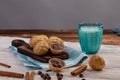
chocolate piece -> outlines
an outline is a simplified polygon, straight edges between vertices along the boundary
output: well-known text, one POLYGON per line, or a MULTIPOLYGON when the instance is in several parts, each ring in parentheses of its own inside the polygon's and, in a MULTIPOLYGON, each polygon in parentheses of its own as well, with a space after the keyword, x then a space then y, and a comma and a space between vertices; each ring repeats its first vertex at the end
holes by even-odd
POLYGON ((68 59, 69 58, 69 54, 67 52, 63 52, 60 54, 55 55, 57 54, 53 54, 49 51, 48 53, 43 56, 44 58, 48 60, 52 58, 59 58, 65 60, 63 59, 68 59))
POLYGON ((13 46, 17 47, 23 45, 27 47, 27 48, 32 50, 32 49, 29 44, 24 41, 19 39, 16 39, 11 42, 12 46, 13 46))
POLYGON ((59 54, 63 54, 61 53, 64 52, 65 48, 64 45, 58 44, 50 44, 50 52, 51 50, 52 54, 57 54, 55 55, 59 54))
POLYGON ((61 61, 55 60, 51 60, 52 65, 55 67, 62 68, 60 67, 64 66, 64 63, 61 61))
POLYGON ((30 57, 36 60, 41 61, 46 63, 49 62, 45 59, 37 55, 31 50, 27 48, 24 46, 19 46, 17 49, 18 52, 25 55, 30 57))
POLYGON ((59 44, 52 44, 51 47, 55 50, 63 50, 64 48, 64 46, 59 44))
POLYGON ((29 49, 33 50, 33 47, 32 49, 28 43, 25 43, 23 44, 22 45, 29 49))
POLYGON ((25 41, 18 39, 16 39, 12 41, 11 44, 13 46, 17 47, 23 45, 21 44, 25 44, 25 41))

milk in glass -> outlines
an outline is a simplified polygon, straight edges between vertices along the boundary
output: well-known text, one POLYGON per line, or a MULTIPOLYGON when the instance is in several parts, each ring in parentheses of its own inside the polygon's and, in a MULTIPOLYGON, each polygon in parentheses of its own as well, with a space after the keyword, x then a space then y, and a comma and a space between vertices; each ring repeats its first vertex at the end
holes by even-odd
POLYGON ((103 29, 103 25, 101 24, 92 24, 94 23, 90 24, 91 23, 87 24, 89 23, 85 24, 80 24, 78 30, 78 36, 80 44, 82 51, 86 53, 87 54, 93 54, 97 53, 100 48, 102 40, 103 29))

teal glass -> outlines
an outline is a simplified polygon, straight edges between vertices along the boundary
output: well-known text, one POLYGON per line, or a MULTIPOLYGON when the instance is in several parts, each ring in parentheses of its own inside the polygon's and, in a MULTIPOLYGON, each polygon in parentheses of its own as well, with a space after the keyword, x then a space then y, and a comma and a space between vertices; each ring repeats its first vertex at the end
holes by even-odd
POLYGON ((99 50, 102 42, 103 28, 103 24, 97 23, 80 23, 78 26, 78 37, 82 51, 87 54, 96 54, 99 50))

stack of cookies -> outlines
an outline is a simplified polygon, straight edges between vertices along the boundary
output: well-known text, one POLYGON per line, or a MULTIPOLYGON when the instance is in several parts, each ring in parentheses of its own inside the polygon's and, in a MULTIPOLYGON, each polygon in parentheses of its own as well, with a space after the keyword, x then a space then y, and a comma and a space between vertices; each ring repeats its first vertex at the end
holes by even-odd
POLYGON ((48 59, 54 58, 67 59, 69 58, 69 54, 66 52, 65 51, 65 47, 64 42, 61 38, 54 36, 48 37, 45 35, 35 35, 31 37, 29 43, 26 43, 25 41, 18 39, 16 39, 11 42, 13 44, 11 45, 16 47, 18 52, 22 54, 26 55, 32 58, 42 62, 47 62, 50 60, 48 59))
POLYGON ((53 53, 51 54, 61 54, 64 50, 65 49, 64 46, 64 41, 62 39, 55 36, 51 36, 49 39, 46 35, 37 35, 35 36, 34 36, 31 38, 29 43, 31 48, 33 48, 33 52, 34 50, 35 54, 39 55, 43 55, 46 54, 49 50, 53 53))

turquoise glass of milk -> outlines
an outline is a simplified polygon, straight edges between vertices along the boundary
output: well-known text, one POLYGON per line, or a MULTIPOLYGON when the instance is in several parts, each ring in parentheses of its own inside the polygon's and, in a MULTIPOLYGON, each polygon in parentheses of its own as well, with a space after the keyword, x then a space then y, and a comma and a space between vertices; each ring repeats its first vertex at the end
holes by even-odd
POLYGON ((82 51, 87 54, 96 54, 99 50, 102 42, 103 28, 103 24, 97 23, 80 23, 78 26, 78 37, 82 51))

